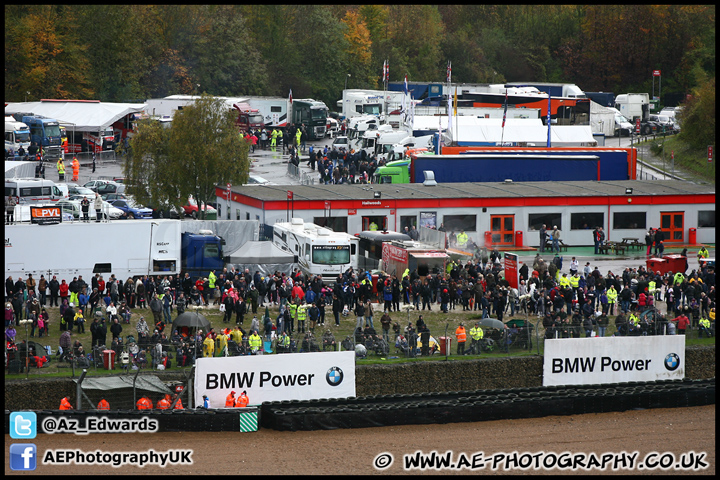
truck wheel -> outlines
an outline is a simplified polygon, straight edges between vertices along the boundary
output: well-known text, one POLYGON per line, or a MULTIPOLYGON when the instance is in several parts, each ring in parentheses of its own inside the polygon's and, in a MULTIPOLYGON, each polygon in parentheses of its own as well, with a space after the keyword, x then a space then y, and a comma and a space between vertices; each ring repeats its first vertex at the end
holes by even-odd
POLYGON ((192 219, 195 220, 198 218, 198 214, 197 211, 192 211, 191 216, 192 219))

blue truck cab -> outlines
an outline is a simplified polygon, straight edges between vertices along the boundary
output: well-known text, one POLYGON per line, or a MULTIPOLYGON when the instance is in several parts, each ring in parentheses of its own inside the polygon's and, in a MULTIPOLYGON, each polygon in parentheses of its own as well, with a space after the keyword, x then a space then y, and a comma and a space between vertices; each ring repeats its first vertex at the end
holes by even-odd
POLYGON ((31 139, 35 144, 43 148, 45 155, 48 159, 56 159, 60 158, 62 149, 61 142, 62 142, 59 122, 55 119, 38 116, 23 116, 21 121, 29 127, 31 139))
POLYGON ((220 237, 209 231, 201 231, 198 234, 187 232, 182 233, 181 244, 182 272, 188 272, 193 281, 200 277, 207 277, 212 270, 218 274, 224 270, 226 260, 223 256, 223 248, 225 241, 220 237))

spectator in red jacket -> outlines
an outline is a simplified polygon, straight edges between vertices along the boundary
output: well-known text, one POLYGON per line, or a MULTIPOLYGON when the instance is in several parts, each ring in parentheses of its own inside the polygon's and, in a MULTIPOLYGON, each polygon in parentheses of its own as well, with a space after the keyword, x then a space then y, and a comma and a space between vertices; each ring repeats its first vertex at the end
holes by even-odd
POLYGON ((67 284, 65 279, 63 279, 59 287, 59 292, 61 300, 61 303, 69 298, 69 284, 67 284))
POLYGON ((687 316, 683 314, 682 314, 671 321, 676 322, 677 322, 677 325, 678 335, 685 335, 686 328, 687 328, 690 322, 687 316))

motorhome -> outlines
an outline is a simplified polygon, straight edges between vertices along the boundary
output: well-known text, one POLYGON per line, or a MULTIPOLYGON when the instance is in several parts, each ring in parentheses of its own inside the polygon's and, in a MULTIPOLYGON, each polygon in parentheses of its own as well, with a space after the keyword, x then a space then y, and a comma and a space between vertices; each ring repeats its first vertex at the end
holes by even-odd
POLYGON ((334 232, 327 228, 321 227, 312 223, 305 223, 301 218, 292 218, 291 222, 284 222, 276 223, 273 227, 273 243, 283 250, 297 256, 297 262, 303 272, 309 275, 320 275, 334 277, 345 272, 349 267, 358 268, 358 238, 343 232, 334 232))

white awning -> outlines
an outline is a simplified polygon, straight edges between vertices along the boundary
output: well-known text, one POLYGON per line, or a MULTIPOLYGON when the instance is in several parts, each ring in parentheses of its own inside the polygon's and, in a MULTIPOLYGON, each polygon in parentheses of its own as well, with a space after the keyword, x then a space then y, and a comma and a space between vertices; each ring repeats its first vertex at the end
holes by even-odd
POLYGON ((17 113, 26 113, 56 119, 62 124, 73 128, 78 131, 96 132, 104 130, 113 123, 129 114, 142 112, 147 104, 116 103, 89 101, 44 100, 39 102, 28 102, 8 103, 5 108, 5 115, 11 115, 17 113))

